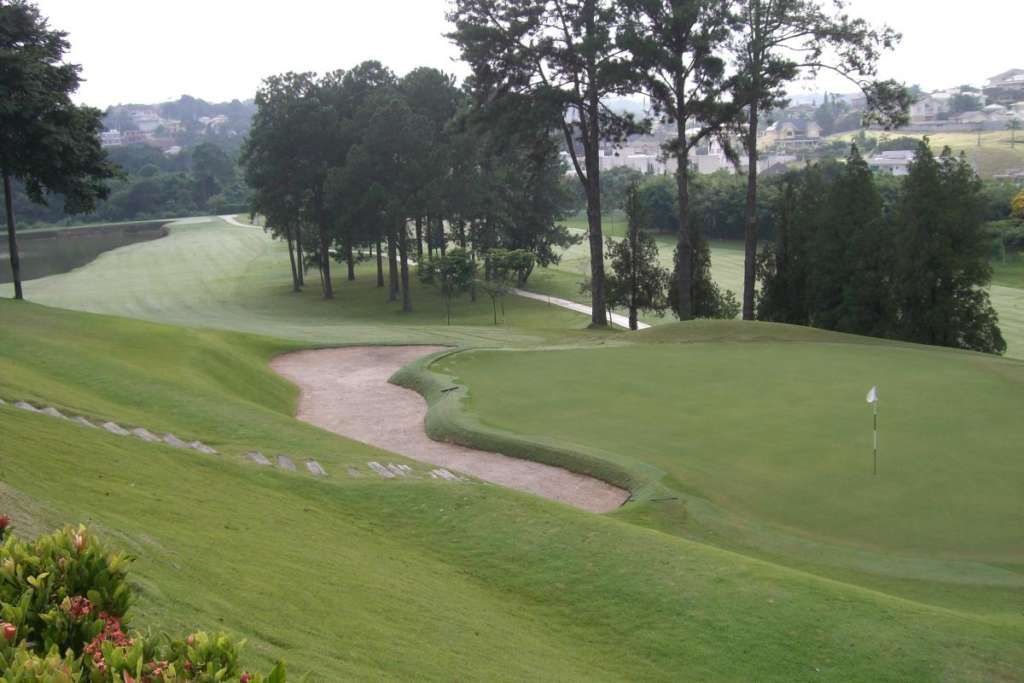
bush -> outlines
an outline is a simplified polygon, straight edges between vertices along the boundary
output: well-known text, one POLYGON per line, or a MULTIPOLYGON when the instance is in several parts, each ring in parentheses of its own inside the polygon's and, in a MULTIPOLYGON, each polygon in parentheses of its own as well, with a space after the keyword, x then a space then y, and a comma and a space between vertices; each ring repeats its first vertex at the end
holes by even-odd
POLYGON ((199 631, 179 640, 128 632, 128 612, 132 599, 126 571, 131 559, 122 554, 108 552, 89 529, 68 527, 30 542, 5 534, 10 520, 0 515, 0 643, 0 683, 78 683, 190 683, 285 683, 284 665, 280 662, 267 677, 242 671, 237 658, 241 645, 222 634, 211 636, 199 631))

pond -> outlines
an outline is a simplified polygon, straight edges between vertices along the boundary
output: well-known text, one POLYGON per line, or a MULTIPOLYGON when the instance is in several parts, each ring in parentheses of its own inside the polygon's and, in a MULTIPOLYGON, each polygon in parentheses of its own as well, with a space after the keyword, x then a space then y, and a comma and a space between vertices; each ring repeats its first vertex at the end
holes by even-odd
MULTIPOLYGON (((18 240, 22 280, 29 280, 66 272, 89 263, 104 252, 135 243, 157 239, 167 235, 166 221, 151 221, 147 222, 90 227, 43 229, 19 231, 18 240)), ((7 234, 0 231, 0 283, 12 282, 7 234)))

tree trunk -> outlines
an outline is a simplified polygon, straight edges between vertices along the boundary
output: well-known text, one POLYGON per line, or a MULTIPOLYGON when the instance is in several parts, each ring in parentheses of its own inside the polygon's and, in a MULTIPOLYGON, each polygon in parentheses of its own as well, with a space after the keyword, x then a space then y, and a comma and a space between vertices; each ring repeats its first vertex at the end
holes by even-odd
POLYGON ((385 285, 383 266, 382 240, 379 234, 376 243, 377 278, 377 287, 382 289, 385 285))
POLYGON ((395 239, 393 233, 389 233, 388 238, 388 255, 389 277, 389 293, 388 302, 397 301, 399 288, 399 281, 395 239))
POLYGON ((423 255, 423 243, 422 234, 423 220, 421 216, 417 216, 415 220, 416 249, 417 253, 417 260, 421 262, 423 255))
POLYGON ((743 320, 754 320, 754 305, 758 232, 757 217, 757 146, 758 108, 756 102, 750 105, 748 126, 749 125, 747 146, 748 160, 747 189, 745 217, 745 249, 742 315, 743 320))
POLYGON ((444 218, 438 218, 436 224, 438 245, 442 259, 446 253, 446 242, 444 230, 444 218))
POLYGON ((329 237, 326 228, 321 225, 319 229, 320 252, 321 266, 323 277, 323 298, 328 300, 333 298, 333 288, 331 280, 329 245, 329 237))
MULTIPOLYGON (((403 312, 412 312, 410 285, 408 262, 408 230, 403 219, 399 226, 398 244, 400 255, 401 288, 402 296, 402 308, 403 312)), ((450 313, 449 315, 449 325, 450 323, 450 313)))
POLYGON ((286 232, 293 283, 293 291, 297 292, 301 291, 299 280, 298 268, 296 262, 293 236, 291 227, 287 227, 286 232))
POLYGON ((20 270, 20 261, 16 236, 16 230, 10 174, 4 170, 3 178, 6 218, 10 256, 11 268, 16 300, 23 300, 23 294, 20 270))
POLYGON ((304 275, 305 277, 305 265, 302 238, 302 229, 301 223, 296 225, 296 250, 299 286, 302 287, 305 285, 304 275))
POLYGON ((690 227, 689 208, 688 168, 689 148, 685 130, 686 118, 677 117, 677 134, 680 146, 677 156, 677 191, 679 207, 679 230, 677 238, 677 261, 676 265, 678 304, 678 316, 681 321, 687 321, 693 319, 693 303, 692 288, 693 282, 692 263, 693 242, 690 227))
POLYGON ((355 262, 353 250, 353 247, 350 239, 346 247, 347 274, 347 278, 350 282, 356 280, 355 271, 355 262))

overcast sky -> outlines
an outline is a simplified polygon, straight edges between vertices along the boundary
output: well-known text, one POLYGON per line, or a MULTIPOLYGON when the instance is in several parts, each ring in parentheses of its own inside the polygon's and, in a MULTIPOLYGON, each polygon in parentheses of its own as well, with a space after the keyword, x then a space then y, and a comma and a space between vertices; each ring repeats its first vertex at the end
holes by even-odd
MULTIPOLYGON (((448 28, 444 16, 449 0, 385 0, 357 1, 291 0, 273 3, 262 0, 177 0, 172 3, 143 0, 37 0, 53 27, 68 31, 72 45, 71 60, 82 65, 85 81, 76 99, 100 108, 119 103, 156 103, 188 94, 211 101, 251 98, 264 76, 290 70, 322 71, 348 67, 374 57, 401 74, 419 65, 433 66, 463 76, 466 68, 456 62, 457 52, 442 35, 448 28)), ((1024 4, 1019 0, 975 0, 967 4, 936 0, 849 0, 851 12, 875 22, 886 22, 904 34, 903 45, 883 62, 882 75, 933 89, 968 83, 979 84, 996 73, 1024 65, 1020 29, 1024 21, 1024 4)), ((796 86, 794 91, 832 90, 849 91, 838 80, 796 86)))

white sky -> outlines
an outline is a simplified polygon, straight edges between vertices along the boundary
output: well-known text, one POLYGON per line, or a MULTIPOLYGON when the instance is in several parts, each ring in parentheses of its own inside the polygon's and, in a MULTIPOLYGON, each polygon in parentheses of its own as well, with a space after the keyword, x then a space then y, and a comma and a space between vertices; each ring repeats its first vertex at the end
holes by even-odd
MULTIPOLYGON (((458 53, 442 35, 448 28, 444 16, 449 0, 292 0, 272 3, 261 0, 177 0, 171 3, 148 0, 36 0, 53 27, 69 32, 72 45, 70 60, 83 66, 84 83, 76 99, 101 108, 118 103, 156 103, 188 94, 210 101, 251 98, 263 77, 288 70, 321 72, 336 68, 348 68, 366 59, 377 58, 400 74, 423 64, 465 76, 465 67, 454 61, 458 53)), ((1024 3, 1019 0, 975 0, 967 4, 943 0, 849 0, 850 12, 876 23, 887 22, 905 35, 901 48, 884 59, 882 75, 933 89, 968 83, 981 84, 987 77, 1013 67, 1024 68, 1020 28, 1024 23, 1024 3)), ((824 80, 816 85, 794 85, 793 92, 827 89, 849 91, 840 81, 824 80)))

